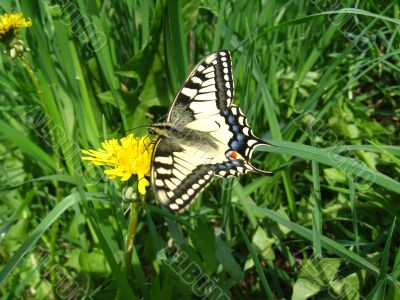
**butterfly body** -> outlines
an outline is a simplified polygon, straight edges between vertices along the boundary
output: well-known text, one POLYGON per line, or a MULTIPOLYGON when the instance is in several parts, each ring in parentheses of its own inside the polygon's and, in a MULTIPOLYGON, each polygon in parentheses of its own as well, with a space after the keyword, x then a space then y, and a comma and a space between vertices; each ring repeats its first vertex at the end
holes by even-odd
POLYGON ((253 135, 244 115, 237 106, 232 104, 233 92, 233 82, 231 72, 231 61, 229 51, 221 50, 206 57, 197 65, 189 76, 176 97, 169 112, 166 122, 150 125, 148 131, 158 137, 153 153, 151 175, 153 189, 159 201, 174 211, 181 211, 188 207, 196 197, 211 181, 214 176, 225 177, 236 176, 250 171, 270 175, 270 172, 260 170, 252 166, 249 161, 254 148, 259 145, 269 145, 253 135))
POLYGON ((209 147, 214 149, 219 148, 217 144, 219 141, 214 138, 210 133, 197 130, 191 128, 186 126, 174 126, 174 124, 162 123, 157 124, 148 127, 152 133, 157 135, 158 137, 162 137, 165 139, 169 139, 171 143, 174 142, 178 144, 185 145, 195 145, 202 148, 209 148, 209 147))

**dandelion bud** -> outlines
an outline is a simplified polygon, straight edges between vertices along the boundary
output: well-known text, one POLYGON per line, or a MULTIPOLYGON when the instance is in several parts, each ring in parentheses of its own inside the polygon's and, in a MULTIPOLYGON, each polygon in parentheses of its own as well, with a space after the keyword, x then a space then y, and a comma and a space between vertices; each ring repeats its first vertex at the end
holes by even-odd
POLYGON ((17 57, 17 52, 15 48, 11 48, 9 51, 9 56, 13 59, 17 57))
POLYGON ((20 44, 16 44, 14 47, 14 50, 15 48, 17 52, 22 53, 25 51, 24 46, 20 44))
POLYGON ((127 201, 135 200, 137 199, 137 195, 133 187, 128 187, 123 189, 122 194, 123 199, 127 201))

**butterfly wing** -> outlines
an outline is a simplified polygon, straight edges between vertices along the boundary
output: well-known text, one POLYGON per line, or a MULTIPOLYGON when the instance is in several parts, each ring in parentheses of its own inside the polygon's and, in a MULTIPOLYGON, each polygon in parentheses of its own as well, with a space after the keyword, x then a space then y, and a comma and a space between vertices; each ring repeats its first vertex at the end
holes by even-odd
POLYGON ((151 176, 153 189, 159 201, 173 211, 183 211, 191 204, 197 195, 209 185, 214 175, 214 173, 203 152, 198 151, 190 146, 183 146, 168 138, 160 137, 155 146, 153 154, 153 161, 151 176))
POLYGON ((231 70, 231 59, 229 51, 223 50, 211 54, 198 63, 186 80, 173 102, 166 121, 168 121, 159 127, 170 127, 165 132, 161 133, 154 148, 152 170, 152 185, 158 199, 172 210, 181 211, 185 209, 206 186, 208 186, 214 176, 224 177, 237 176, 250 171, 269 175, 271 172, 262 171, 252 166, 248 161, 255 147, 268 144, 255 137, 247 123, 247 119, 236 105, 232 105, 234 89, 231 70))
POLYGON ((199 62, 188 77, 178 93, 172 105, 167 118, 167 122, 177 124, 183 126, 193 121, 200 119, 208 118, 219 113, 224 110, 232 104, 234 89, 231 70, 231 57, 229 51, 222 50, 209 55, 199 62))

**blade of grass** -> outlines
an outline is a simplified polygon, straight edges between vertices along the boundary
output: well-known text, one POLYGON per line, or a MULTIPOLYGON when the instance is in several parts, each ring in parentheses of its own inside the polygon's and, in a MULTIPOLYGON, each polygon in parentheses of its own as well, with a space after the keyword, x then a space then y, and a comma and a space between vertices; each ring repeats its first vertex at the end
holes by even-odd
POLYGON ((234 188, 235 193, 238 195, 240 201, 242 206, 245 213, 250 222, 252 229, 256 229, 258 225, 258 221, 256 217, 254 215, 250 207, 255 204, 254 203, 250 198, 249 196, 245 196, 243 191, 243 187, 239 184, 236 184, 234 188))
POLYGON ((183 31, 184 27, 181 18, 181 14, 179 2, 178 0, 171 0, 167 2, 168 18, 167 25, 170 31, 167 37, 170 41, 170 47, 166 51, 172 55, 168 55, 169 60, 168 64, 170 68, 174 68, 176 75, 177 82, 173 82, 174 91, 178 91, 179 86, 183 83, 185 79, 188 74, 188 58, 186 48, 187 48, 186 43, 185 33, 183 31))
POLYGON ((349 194, 351 209, 353 228, 355 237, 356 249, 356 253, 359 254, 360 252, 359 244, 358 244, 360 240, 358 228, 357 212, 356 208, 355 189, 355 184, 352 176, 350 174, 349 179, 349 194))
POLYGON ((266 141, 276 147, 264 146, 260 146, 257 150, 262 151, 286 154, 317 162, 337 168, 346 172, 351 175, 359 177, 363 179, 367 182, 374 183, 397 193, 400 193, 400 183, 397 181, 379 172, 369 168, 355 160, 348 157, 344 157, 337 154, 330 150, 318 148, 286 141, 272 141, 266 141))
POLYGON ((322 233, 322 218, 321 197, 320 184, 319 167, 318 162, 312 160, 312 167, 313 189, 313 201, 314 199, 313 208, 313 217, 312 221, 313 243, 314 254, 318 257, 322 257, 321 239, 322 233))
MULTIPOLYGON (((277 114, 274 108, 275 105, 271 96, 265 85, 261 70, 256 60, 255 62, 254 75, 259 85, 261 86, 262 98, 265 104, 264 107, 268 120, 269 126, 272 133, 272 137, 275 139, 282 140, 282 135, 281 131, 277 117, 277 114)), ((293 186, 291 181, 290 172, 289 168, 282 171, 282 177, 287 198, 290 213, 291 217, 295 220, 297 219, 297 211, 294 194, 292 187, 293 186)), ((283 162, 286 162, 288 160, 286 156, 283 156, 283 162)))
MULTIPOLYGON (((324 236, 321 236, 321 244, 324 249, 333 253, 355 265, 361 268, 366 270, 373 275, 377 277, 381 275, 379 269, 368 261, 362 257, 348 250, 341 244, 324 236)), ((289 220, 284 218, 278 213, 274 211, 264 208, 254 206, 253 209, 256 214, 261 218, 268 218, 286 227, 292 231, 310 241, 312 241, 313 235, 311 230, 294 223, 289 220)), ((386 274, 381 274, 391 282, 396 282, 390 275, 386 274)))
POLYGON ((382 257, 380 265, 380 275, 379 279, 384 281, 385 277, 386 272, 387 274, 389 261, 390 255, 390 248, 392 241, 393 233, 395 229, 396 219, 395 217, 394 219, 391 228, 389 229, 388 236, 386 241, 384 251, 383 249, 382 257))
POLYGON ((142 264, 136 250, 136 248, 133 249, 132 261, 133 269, 138 286, 145 300, 150 300, 150 292, 148 288, 148 283, 145 276, 143 269, 142 264))
POLYGON ((351 151, 355 151, 359 150, 372 152, 379 153, 385 151, 386 151, 392 155, 400 157, 400 147, 398 146, 384 145, 342 145, 339 147, 324 148, 327 150, 332 149, 337 149, 335 150, 337 153, 351 151))
POLYGON ((50 156, 43 150, 29 139, 19 132, 1 120, 0 121, 0 133, 16 145, 26 154, 31 157, 36 161, 56 171, 56 165, 52 157, 50 156))
POLYGON ((79 198, 79 202, 83 207, 87 217, 88 223, 93 229, 95 233, 95 237, 99 239, 99 244, 110 267, 115 278, 116 284, 118 288, 118 294, 124 299, 131 299, 135 300, 136 298, 129 283, 126 275, 122 271, 113 253, 111 244, 116 242, 113 240, 106 240, 106 234, 107 233, 103 234, 102 229, 102 224, 97 218, 96 211, 93 207, 89 206, 89 198, 84 191, 83 179, 79 177, 76 177, 78 191, 80 196, 79 198))
POLYGON ((394 219, 394 220, 388 234, 388 236, 386 240, 385 247, 382 253, 382 256, 380 266, 380 274, 377 280, 377 282, 375 286, 372 290, 367 296, 366 298, 367 300, 371 300, 386 299, 385 294, 386 280, 386 276, 388 269, 388 265, 390 253, 390 247, 392 240, 393 233, 395 228, 396 219, 394 219))
POLYGON ((29 252, 34 246, 38 240, 51 225, 69 208, 79 201, 79 194, 71 194, 58 203, 40 223, 32 232, 22 245, 14 253, 11 258, 0 272, 0 286, 4 284, 5 280, 10 276, 13 271, 23 259, 27 252, 29 252))
POLYGON ((229 273, 230 276, 236 280, 243 280, 245 276, 238 263, 232 254, 230 249, 226 244, 222 238, 222 234, 221 230, 216 230, 215 243, 215 254, 220 263, 224 266, 225 270, 229 273))
POLYGON ((261 283, 264 289, 267 299, 271 299, 270 300, 274 299, 272 293, 260 262, 258 258, 257 254, 253 246, 249 240, 246 234, 241 226, 239 224, 239 229, 242 236, 250 253, 251 256, 257 272, 260 278, 261 283))

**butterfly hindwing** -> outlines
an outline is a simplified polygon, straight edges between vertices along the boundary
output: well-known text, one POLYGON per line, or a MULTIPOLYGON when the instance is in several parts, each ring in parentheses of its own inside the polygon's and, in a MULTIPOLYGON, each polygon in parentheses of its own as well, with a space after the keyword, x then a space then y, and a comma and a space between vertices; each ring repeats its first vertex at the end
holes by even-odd
POLYGON ((185 148, 177 145, 173 140, 166 138, 159 138, 155 146, 153 154, 153 161, 151 178, 154 191, 159 201, 174 211, 181 211, 188 207, 199 193, 208 186, 214 175, 210 164, 205 164, 203 158, 196 159, 196 155, 201 155, 201 153, 188 152, 185 148))

